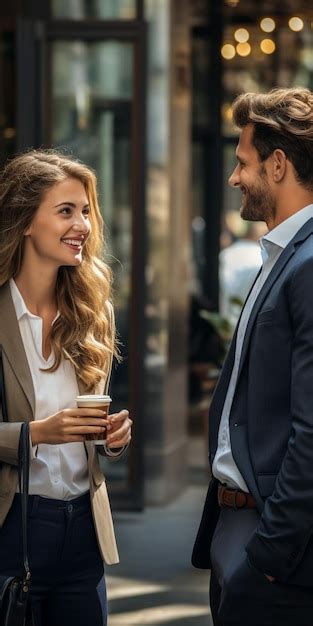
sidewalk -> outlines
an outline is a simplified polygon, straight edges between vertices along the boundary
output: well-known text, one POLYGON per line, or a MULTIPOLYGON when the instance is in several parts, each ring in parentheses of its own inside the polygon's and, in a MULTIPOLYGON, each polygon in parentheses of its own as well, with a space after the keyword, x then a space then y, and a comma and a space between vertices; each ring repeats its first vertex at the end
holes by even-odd
POLYGON ((200 439, 191 438, 190 484, 184 493, 175 501, 165 506, 147 507, 143 513, 119 513, 114 516, 121 563, 107 568, 106 576, 109 604, 109 615, 108 626, 212 626, 208 603, 209 575, 207 571, 195 570, 190 563, 191 550, 196 533, 206 490, 206 479, 204 442, 200 439))

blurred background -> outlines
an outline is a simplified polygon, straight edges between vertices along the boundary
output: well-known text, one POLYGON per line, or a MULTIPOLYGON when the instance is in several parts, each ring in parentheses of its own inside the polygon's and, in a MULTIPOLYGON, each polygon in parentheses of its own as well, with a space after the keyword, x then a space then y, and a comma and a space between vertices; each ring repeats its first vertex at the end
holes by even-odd
POLYGON ((124 363, 114 370, 111 391, 115 409, 129 407, 134 418, 134 435, 129 455, 121 462, 104 466, 108 481, 122 549, 122 566, 111 575, 112 624, 208 624, 207 575, 196 572, 189 581, 189 556, 207 480, 207 409, 231 334, 247 291, 261 262, 257 240, 265 231, 263 225, 243 223, 239 216, 240 194, 228 188, 227 180, 234 166, 238 130, 232 125, 231 103, 238 93, 299 85, 313 89, 313 0, 178 0, 0 0, 0 162, 23 149, 42 146, 61 148, 93 166, 98 176, 100 202, 106 226, 108 260, 115 274, 114 295, 124 363), (123 595, 118 584, 129 590, 131 570, 147 581, 151 577, 152 543, 158 550, 163 546, 162 559, 171 554, 170 562, 156 574, 144 597, 163 597, 173 586, 164 587, 164 569, 172 582, 178 575, 180 592, 197 613, 186 607, 181 596, 172 601, 173 610, 158 617, 148 611, 140 616, 132 606, 132 618, 125 607, 140 594, 138 584, 123 595), (168 518, 171 528, 161 525, 168 518))

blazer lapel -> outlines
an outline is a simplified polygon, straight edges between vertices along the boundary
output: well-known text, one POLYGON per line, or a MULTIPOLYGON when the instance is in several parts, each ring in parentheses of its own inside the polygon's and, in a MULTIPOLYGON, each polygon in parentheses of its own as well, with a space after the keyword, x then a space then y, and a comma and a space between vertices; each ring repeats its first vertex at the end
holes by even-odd
POLYGON ((0 332, 0 342, 3 347, 6 357, 10 364, 18 383, 22 388, 31 409, 33 416, 35 412, 35 397, 31 374, 28 363, 26 354, 21 336, 10 289, 9 281, 0 287, 0 313, 1 317, 0 332))
POLYGON ((248 323, 244 339, 240 362, 237 379, 238 382, 244 363, 247 353, 253 327, 258 313, 267 295, 288 262, 295 252, 298 244, 305 240, 313 231, 313 218, 309 219, 282 252, 264 284, 256 300, 251 313, 248 323))

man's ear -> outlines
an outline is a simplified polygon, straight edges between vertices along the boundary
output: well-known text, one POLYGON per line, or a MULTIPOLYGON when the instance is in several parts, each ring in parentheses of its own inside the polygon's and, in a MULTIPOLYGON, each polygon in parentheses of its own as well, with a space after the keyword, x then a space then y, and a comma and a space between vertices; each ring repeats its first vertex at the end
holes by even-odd
POLYGON ((284 151, 280 149, 276 149, 272 154, 273 172, 273 178, 276 183, 278 183, 282 181, 286 173, 287 169, 287 159, 286 155, 284 151))

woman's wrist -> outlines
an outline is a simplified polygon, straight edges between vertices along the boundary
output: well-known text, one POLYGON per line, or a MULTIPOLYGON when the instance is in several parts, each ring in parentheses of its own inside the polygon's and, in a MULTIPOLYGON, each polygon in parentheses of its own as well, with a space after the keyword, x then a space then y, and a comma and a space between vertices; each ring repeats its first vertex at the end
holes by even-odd
POLYGON ((29 424, 29 428, 32 445, 32 446, 36 446, 41 443, 43 443, 42 438, 42 425, 41 421, 37 420, 39 421, 31 421, 29 424))

